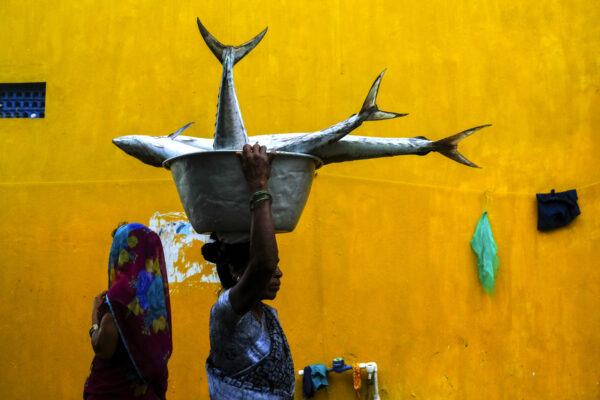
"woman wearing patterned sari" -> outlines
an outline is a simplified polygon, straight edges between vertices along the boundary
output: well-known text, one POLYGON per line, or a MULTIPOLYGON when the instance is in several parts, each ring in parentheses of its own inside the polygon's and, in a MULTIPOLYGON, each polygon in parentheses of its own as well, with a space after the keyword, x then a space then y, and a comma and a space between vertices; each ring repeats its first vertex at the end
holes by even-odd
POLYGON ((293 363, 289 347, 275 309, 264 304, 262 300, 274 300, 279 289, 282 273, 278 265, 279 260, 271 209, 271 199, 267 185, 274 153, 266 154, 266 149, 257 144, 244 146, 241 156, 242 168, 251 193, 251 229, 249 242, 231 243, 220 240, 219 235, 212 236, 216 241, 205 244, 202 249, 205 259, 217 264, 218 275, 225 290, 211 309, 209 330, 211 350, 206 363, 210 397, 214 400, 236 400, 240 399, 267 400, 293 399, 295 381, 293 363))
POLYGON ((169 291, 162 244, 157 234, 141 224, 127 224, 118 228, 114 236, 109 259, 109 289, 95 298, 92 316, 91 341, 95 354, 84 389, 84 399, 92 400, 109 399, 165 399, 168 373, 167 364, 172 352, 172 332, 169 291))

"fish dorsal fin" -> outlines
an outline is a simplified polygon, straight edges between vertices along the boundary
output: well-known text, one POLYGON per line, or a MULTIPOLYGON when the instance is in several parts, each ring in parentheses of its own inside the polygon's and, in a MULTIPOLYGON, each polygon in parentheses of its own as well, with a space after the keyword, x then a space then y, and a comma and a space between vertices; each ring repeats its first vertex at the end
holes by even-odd
POLYGON ((193 124, 194 124, 194 122, 190 122, 176 131, 168 135, 168 136, 170 139, 174 139, 193 124))

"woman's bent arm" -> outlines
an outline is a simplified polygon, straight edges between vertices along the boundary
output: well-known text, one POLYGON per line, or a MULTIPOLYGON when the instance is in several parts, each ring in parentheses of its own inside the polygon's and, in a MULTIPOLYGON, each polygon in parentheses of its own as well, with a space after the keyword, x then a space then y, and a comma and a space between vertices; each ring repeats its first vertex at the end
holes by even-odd
POLYGON ((110 359, 114 355, 119 339, 119 333, 114 321, 112 314, 106 313, 102 318, 98 329, 92 333, 92 346, 96 355, 101 358, 106 359, 110 359))

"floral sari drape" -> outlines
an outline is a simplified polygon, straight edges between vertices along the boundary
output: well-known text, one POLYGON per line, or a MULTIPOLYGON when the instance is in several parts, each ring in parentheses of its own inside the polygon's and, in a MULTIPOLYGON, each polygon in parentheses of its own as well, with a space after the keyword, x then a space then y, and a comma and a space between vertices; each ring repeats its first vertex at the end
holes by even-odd
POLYGON ((118 353, 110 360, 102 360, 95 356, 85 389, 85 394, 97 395, 114 385, 112 396, 123 396, 123 398, 164 398, 166 392, 168 372, 167 363, 172 352, 172 333, 170 303, 166 269, 162 245, 157 234, 142 224, 129 224, 121 227, 116 231, 110 252, 108 273, 109 277, 109 288, 106 298, 106 312, 111 312, 119 332, 123 350, 127 357, 119 357, 118 353), (123 368, 123 363, 127 363, 131 373, 115 373, 123 368))

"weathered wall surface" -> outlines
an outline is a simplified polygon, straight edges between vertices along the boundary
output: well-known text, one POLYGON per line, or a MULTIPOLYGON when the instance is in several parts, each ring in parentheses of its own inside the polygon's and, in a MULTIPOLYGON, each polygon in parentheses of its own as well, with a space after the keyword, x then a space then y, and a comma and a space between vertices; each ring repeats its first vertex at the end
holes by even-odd
MULTIPOLYGON (((600 171, 596 165, 600 152, 600 8, 596 1, 550 2, 383 1, 252 2, 70 1, 38 1, 33 4, 4 0, 0 7, 0 82, 47 81, 46 119, 0 119, 0 316, 0 382, 4 398, 80 398, 92 355, 88 334, 93 296, 105 288, 110 231, 121 221, 176 224, 182 209, 168 171, 146 166, 112 146, 111 138, 128 134, 166 135, 188 122, 197 122, 185 134, 212 137, 221 67, 202 41, 194 21, 199 15, 209 30, 224 43, 241 44, 269 25, 265 40, 235 68, 236 89, 249 134, 311 131, 327 127, 358 111, 372 81, 386 67, 378 103, 382 109, 411 114, 398 120, 364 123, 356 135, 440 138, 480 124, 494 124, 462 143, 461 152, 484 169, 471 169, 434 154, 326 166, 318 172, 309 201, 296 232, 279 236, 283 286, 275 304, 289 340, 297 369, 342 355, 349 362, 377 361, 383 399, 594 399, 600 397, 600 272, 596 249, 600 246, 600 171), (545 235, 536 231, 535 193, 578 188, 582 213, 569 227, 545 235), (494 297, 482 292, 469 242, 483 209, 487 209, 499 250, 500 268, 494 297)), ((213 270, 200 256, 201 236, 184 236, 170 236, 173 317, 175 350, 170 365, 169 399, 207 398, 204 361, 208 353, 208 311, 216 296, 213 270)), ((315 398, 345 399, 353 397, 350 373, 330 378, 330 388, 315 398)))

